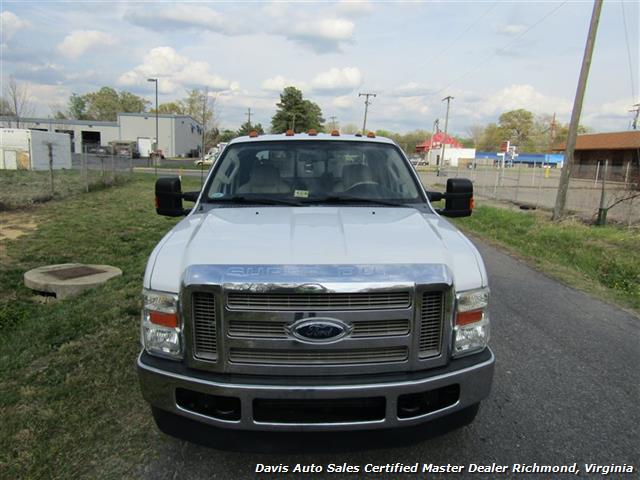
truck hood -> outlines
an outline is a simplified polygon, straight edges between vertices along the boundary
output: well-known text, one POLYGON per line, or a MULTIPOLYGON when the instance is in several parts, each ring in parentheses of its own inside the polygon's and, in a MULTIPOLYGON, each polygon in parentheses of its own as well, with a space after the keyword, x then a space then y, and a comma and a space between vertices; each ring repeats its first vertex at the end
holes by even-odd
POLYGON ((357 207, 353 206, 319 207, 252 207, 216 208, 204 213, 193 213, 176 225, 157 246, 150 258, 145 277, 145 287, 163 291, 178 292, 184 270, 191 265, 317 265, 373 264, 434 264, 447 266, 452 275, 457 291, 478 288, 486 284, 486 275, 480 255, 468 239, 447 221, 433 213, 424 213, 412 208, 357 207))

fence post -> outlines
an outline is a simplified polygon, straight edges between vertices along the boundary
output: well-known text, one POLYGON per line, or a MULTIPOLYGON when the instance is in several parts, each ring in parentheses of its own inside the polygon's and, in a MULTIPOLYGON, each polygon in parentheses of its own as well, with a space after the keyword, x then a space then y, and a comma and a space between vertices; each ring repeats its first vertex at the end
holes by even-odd
POLYGON ((627 221, 628 225, 629 230, 630 229, 632 224, 632 219, 633 207, 634 197, 631 197, 629 201, 628 217, 627 221))
POLYGON ((600 203, 596 224, 597 225, 602 226, 606 225, 607 208, 605 208, 606 186, 607 169, 608 165, 608 160, 609 159, 605 160, 602 181, 602 185, 600 203))
POLYGON ((50 183, 51 196, 53 197, 55 193, 54 183, 53 164, 53 146, 52 142, 47 142, 48 150, 49 163, 50 183))
POLYGON ((111 157, 111 170, 112 174, 111 177, 112 183, 116 184, 115 183, 115 156, 112 152, 111 157))
POLYGON ((628 161, 626 165, 624 180, 625 188, 628 188, 628 182, 630 165, 630 161, 628 161))
POLYGON ((598 161, 597 164, 596 173, 594 181, 594 188, 595 186, 596 188, 598 179, 600 166, 600 161, 598 161))
POLYGON ((517 203, 518 196, 519 192, 521 177, 521 169, 522 165, 518 165, 517 183, 516 185, 514 199, 514 203, 517 203))
POLYGON ((500 172, 501 170, 499 166, 498 169, 496 171, 496 175, 494 184, 493 193, 494 199, 497 199, 497 188, 499 180, 500 172))
POLYGON ((88 173, 87 160, 87 147, 83 145, 83 150, 81 159, 82 163, 81 166, 81 176, 84 181, 85 185, 85 190, 87 194, 89 191, 88 173))
POLYGON ((130 175, 133 175, 133 156, 131 156, 130 159, 129 171, 130 175))
POLYGON ((535 186, 535 179, 536 167, 536 163, 534 159, 533 167, 532 178, 531 185, 532 187, 535 186))
POLYGON ((106 186, 106 174, 104 162, 104 156, 102 155, 99 156, 101 162, 102 180, 103 186, 106 186))

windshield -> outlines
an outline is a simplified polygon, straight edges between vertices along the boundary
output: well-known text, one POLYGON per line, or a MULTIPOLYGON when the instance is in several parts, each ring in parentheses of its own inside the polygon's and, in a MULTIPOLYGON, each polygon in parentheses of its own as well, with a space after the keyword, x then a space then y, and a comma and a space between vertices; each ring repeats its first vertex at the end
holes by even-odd
POLYGON ((239 200, 270 199, 300 203, 325 200, 374 201, 404 203, 416 203, 424 201, 409 168, 396 147, 390 144, 340 141, 280 141, 240 143, 228 146, 217 165, 203 197, 209 202, 239 200))

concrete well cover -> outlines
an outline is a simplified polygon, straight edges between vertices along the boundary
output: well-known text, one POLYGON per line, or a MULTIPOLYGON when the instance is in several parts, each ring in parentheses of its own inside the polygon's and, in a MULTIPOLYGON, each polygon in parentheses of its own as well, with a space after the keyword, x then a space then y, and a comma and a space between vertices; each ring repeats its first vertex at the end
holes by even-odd
POLYGON ((68 264, 62 264, 45 266, 36 268, 29 271, 24 274, 24 280, 25 286, 36 291, 41 292, 53 293, 59 299, 70 297, 78 294, 85 290, 96 287, 106 282, 112 278, 122 275, 122 271, 116 267, 105 265, 89 265, 83 264, 72 263, 68 264))

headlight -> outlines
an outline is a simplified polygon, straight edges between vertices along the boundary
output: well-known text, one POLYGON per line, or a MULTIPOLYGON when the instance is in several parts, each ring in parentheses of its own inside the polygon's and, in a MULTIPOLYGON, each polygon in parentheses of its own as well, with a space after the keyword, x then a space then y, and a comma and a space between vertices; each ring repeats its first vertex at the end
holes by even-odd
POLYGON ((487 310, 489 295, 489 288, 481 289, 457 293, 457 304, 454 331, 454 337, 453 356, 462 356, 468 354, 477 352, 487 347, 490 334, 489 323, 489 318, 487 310))
POLYGON ((141 333, 141 340, 143 347, 148 353, 175 359, 182 359, 181 325, 178 313, 178 298, 176 294, 143 289, 144 308, 142 312, 141 333))

